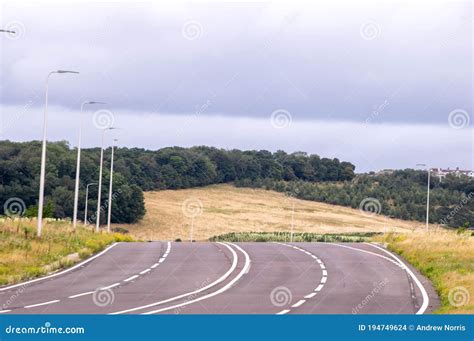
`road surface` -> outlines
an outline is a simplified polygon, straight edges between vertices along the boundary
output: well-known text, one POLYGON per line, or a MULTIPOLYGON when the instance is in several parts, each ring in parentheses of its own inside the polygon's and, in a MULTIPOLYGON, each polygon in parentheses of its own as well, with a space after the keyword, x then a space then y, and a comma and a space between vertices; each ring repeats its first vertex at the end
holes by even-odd
POLYGON ((377 245, 364 243, 186 243, 157 241, 145 243, 117 243, 96 256, 72 268, 41 279, 0 288, 0 313, 5 314, 414 314, 431 313, 439 304, 438 298, 429 281, 399 258, 377 245))

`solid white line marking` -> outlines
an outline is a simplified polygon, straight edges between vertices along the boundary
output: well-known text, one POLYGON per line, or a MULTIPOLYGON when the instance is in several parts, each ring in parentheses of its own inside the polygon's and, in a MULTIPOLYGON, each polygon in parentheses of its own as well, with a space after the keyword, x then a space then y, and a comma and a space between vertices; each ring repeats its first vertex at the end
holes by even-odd
POLYGON ((0 314, 9 312, 12 310, 0 310, 0 314))
POLYGON ((322 284, 326 283, 327 279, 327 277, 323 277, 322 276, 321 281, 322 284))
POLYGON ((305 296, 304 297, 304 298, 309 299, 313 297, 318 293, 316 292, 314 292, 309 294, 305 296))
POLYGON ((114 283, 114 284, 104 287, 103 287, 99 290, 105 290, 110 289, 112 288, 120 285, 120 283, 114 283))
POLYGON ((143 313, 145 315, 157 313, 168 310, 174 309, 206 299, 217 295, 224 292, 230 288, 246 273, 247 273, 250 266, 251 261, 249 256, 247 252, 237 245, 232 243, 227 243, 233 246, 243 253, 245 257, 245 264, 244 266, 237 276, 224 286, 218 290, 214 292, 210 293, 199 298, 172 306, 159 309, 143 313))
POLYGON ((159 305, 166 303, 185 297, 199 293, 208 289, 220 283, 230 276, 237 266, 237 255, 235 251, 231 247, 226 244, 219 242, 216 243, 223 245, 230 250, 233 256, 233 260, 231 266, 225 274, 212 283, 204 287, 194 291, 183 294, 161 301, 156 302, 146 305, 121 311, 110 313, 111 315, 127 313, 130 312, 144 309, 159 305))
POLYGON ((286 309, 281 311, 277 313, 275 314, 277 315, 281 315, 286 314, 291 311, 287 309, 286 309))
POLYGON ((118 245, 118 243, 114 243, 99 253, 85 260, 84 261, 73 266, 60 272, 55 273, 44 277, 39 278, 25 282, 22 282, 17 284, 2 288, 0 288, 0 292, 4 291, 21 286, 25 286, 25 285, 40 281, 58 276, 69 272, 80 267, 102 255, 117 245, 118 245))
POLYGON ((142 275, 152 270, 149 268, 147 269, 146 269, 140 272, 139 274, 142 275))
POLYGON ((321 290, 324 286, 324 284, 319 284, 317 288, 314 290, 317 292, 321 290))
POLYGON ((160 263, 156 263, 152 265, 151 268, 152 269, 156 268, 159 264, 160 263))
POLYGON ((369 254, 385 259, 390 262, 398 266, 399 267, 403 268, 403 266, 400 266, 400 264, 392 259, 374 252, 368 251, 361 249, 348 246, 334 243, 327 243, 327 245, 334 246, 336 246, 353 250, 369 254))
POLYGON ((26 306, 23 307, 25 308, 31 308, 35 307, 40 306, 51 304, 58 302, 60 302, 60 300, 54 300, 50 301, 37 304, 30 305, 26 306))
POLYGON ((86 292, 74 295, 69 296, 68 298, 74 298, 83 296, 91 294, 93 294, 93 291, 88 291, 90 292, 86 292))
POLYGON ((301 299, 303 300, 301 300, 291 306, 294 308, 296 308, 300 306, 307 301, 305 300, 301 299))
POLYGON ((317 260, 318 259, 317 256, 313 255, 312 254, 312 258, 316 259, 317 260))
POLYGON ((366 243, 386 253, 396 260, 400 265, 412 278, 419 288, 422 294, 423 300, 422 306, 419 309, 416 313, 417 314, 423 314, 426 310, 429 304, 429 297, 425 289, 422 284, 416 276, 406 264, 404 263, 397 257, 390 252, 376 245, 370 243, 366 243))
POLYGON ((327 270, 322 270, 322 276, 325 277, 328 275, 327 270))

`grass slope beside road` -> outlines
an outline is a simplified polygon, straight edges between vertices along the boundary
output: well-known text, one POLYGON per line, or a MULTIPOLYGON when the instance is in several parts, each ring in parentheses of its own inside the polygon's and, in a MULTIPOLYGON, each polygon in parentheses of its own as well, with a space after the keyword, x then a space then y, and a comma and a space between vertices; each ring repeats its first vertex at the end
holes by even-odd
POLYGON ((24 219, 12 220, 8 219, 0 222, 0 285, 10 284, 41 276, 58 269, 69 266, 100 251, 113 242, 124 241, 132 241, 131 237, 116 233, 95 233, 89 228, 78 227, 76 231, 72 230, 71 224, 66 222, 46 222, 41 239, 36 237, 35 221, 24 219))
POLYGON ((143 220, 136 224, 127 226, 133 236, 139 239, 172 240, 179 238, 184 241, 190 238, 191 225, 194 225, 194 239, 200 241, 207 240, 211 237, 233 232, 275 232, 290 231, 292 224, 295 232, 309 232, 321 234, 334 233, 371 232, 407 232, 420 227, 422 223, 389 218, 378 215, 368 215, 356 209, 317 202, 290 198, 281 193, 262 189, 238 188, 231 185, 215 185, 206 187, 181 190, 167 190, 151 192, 145 192, 145 204, 147 212, 143 220))
POLYGON ((429 231, 419 230, 404 234, 391 233, 380 236, 374 237, 376 241, 386 243, 389 249, 399 254, 431 280, 441 299, 441 307, 436 313, 469 314, 474 314, 474 236, 469 232, 458 233, 448 230, 437 229, 429 231))

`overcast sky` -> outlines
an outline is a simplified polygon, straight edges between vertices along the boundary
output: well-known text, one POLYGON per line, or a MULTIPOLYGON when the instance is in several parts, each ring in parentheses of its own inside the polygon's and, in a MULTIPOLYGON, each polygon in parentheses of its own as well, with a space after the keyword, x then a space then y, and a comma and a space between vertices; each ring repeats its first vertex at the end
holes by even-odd
POLYGON ((100 107, 111 111, 104 115, 122 129, 114 133, 121 145, 154 149, 173 145, 188 146, 204 144, 227 148, 303 151, 354 162, 358 171, 412 167, 421 161, 432 166, 473 168, 472 65, 473 14, 471 1, 333 1, 329 3, 287 1, 254 3, 206 2, 103 2, 99 4, 88 2, 3 2, 0 27, 18 31, 15 36, 1 35, 1 139, 24 141, 41 138, 45 78, 50 70, 67 69, 80 71, 81 75, 52 75, 50 82, 50 102, 48 136, 49 140, 67 140, 76 145, 80 103, 85 100, 106 101, 108 105, 88 108, 84 125, 84 144, 91 147, 99 144, 98 122, 102 115, 92 113, 100 107))

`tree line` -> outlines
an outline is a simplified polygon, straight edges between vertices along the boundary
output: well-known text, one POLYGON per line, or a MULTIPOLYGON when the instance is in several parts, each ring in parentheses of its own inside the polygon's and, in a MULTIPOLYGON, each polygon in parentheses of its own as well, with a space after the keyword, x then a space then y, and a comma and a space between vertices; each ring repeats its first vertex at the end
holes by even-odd
MULTIPOLYGON (((154 151, 138 148, 119 148, 115 151, 114 166, 114 199, 112 209, 112 223, 133 223, 142 218, 145 213, 143 191, 162 189, 180 189, 239 181, 257 182, 263 179, 288 182, 299 181, 308 182, 351 181, 354 177, 355 166, 348 162, 311 155, 301 152, 289 154, 283 151, 271 152, 265 150, 255 151, 227 150, 210 147, 201 146, 192 148, 168 147, 154 151)), ((0 141, 0 214, 5 214, 5 203, 11 198, 19 198, 25 205, 24 215, 35 216, 39 184, 41 145, 40 141, 22 142, 0 141)), ((59 218, 72 217, 75 173, 76 169, 76 149, 69 146, 67 142, 48 142, 45 194, 45 216, 59 218)), ((100 149, 96 148, 82 149, 80 178, 81 182, 78 216, 81 220, 84 215, 85 193, 86 184, 97 183, 100 149)), ((110 153, 110 148, 105 151, 104 171, 101 206, 107 207, 110 153)), ((97 185, 90 185, 88 205, 88 216, 93 217, 97 203, 97 185)), ((101 222, 105 221, 105 208, 101 213, 101 222)))
MULTIPOLYGON (((234 183, 238 186, 261 188, 283 192, 298 198, 363 209, 364 203, 368 201, 375 213, 407 220, 416 220, 423 222, 426 218, 426 203, 428 175, 426 171, 408 169, 404 170, 397 170, 390 174, 359 174, 352 181, 336 182, 278 181, 267 179, 254 181, 240 180, 234 183)), ((429 222, 442 224, 451 227, 474 227, 474 179, 467 177, 448 176, 441 181, 435 177, 430 178, 430 209, 429 222)))

